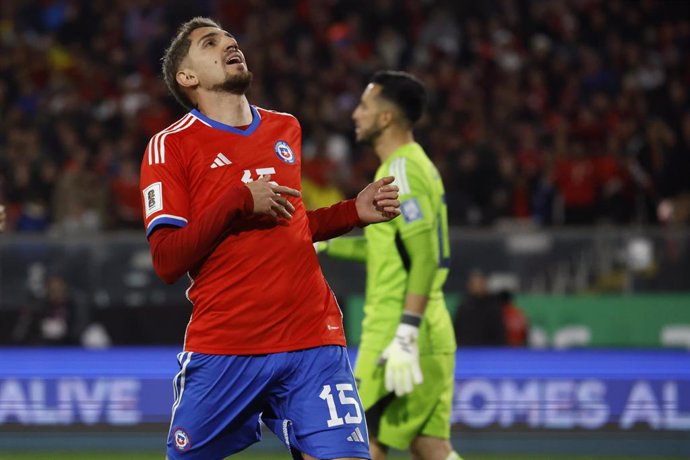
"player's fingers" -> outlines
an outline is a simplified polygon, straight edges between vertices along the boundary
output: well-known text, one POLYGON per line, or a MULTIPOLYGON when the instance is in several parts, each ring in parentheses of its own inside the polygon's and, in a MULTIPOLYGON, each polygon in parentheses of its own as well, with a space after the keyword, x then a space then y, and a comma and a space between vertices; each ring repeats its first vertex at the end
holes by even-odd
POLYGON ((273 191, 276 193, 298 197, 300 197, 301 193, 297 190, 289 187, 277 185, 272 187, 273 191))
POLYGON ((276 220, 278 219, 278 215, 276 213, 273 209, 269 208, 267 212, 265 214, 269 216, 274 220, 276 220))
POLYGON ((395 391, 397 396, 402 396, 405 394, 404 391, 404 385, 403 378, 404 378, 401 372, 402 371, 398 369, 396 373, 395 384, 396 386, 395 391))
POLYGON ((285 198, 281 197, 274 198, 275 202, 276 201, 282 206, 289 212, 292 214, 295 210, 294 206, 285 198))
POLYGON ((270 182, 271 175, 270 174, 268 175, 260 175, 258 179, 259 181, 266 182, 270 182))
POLYGON ((378 189, 386 185, 390 184, 395 180, 395 176, 387 176, 382 178, 375 182, 375 185, 377 189, 378 189))
POLYGON ((417 364, 413 366, 413 379, 414 383, 418 385, 422 383, 423 383, 423 375, 420 366, 417 364))
POLYGON ((402 371, 401 374, 401 381, 403 394, 407 394, 412 392, 413 383, 412 382, 412 374, 409 368, 405 367, 402 371))
POLYGON ((278 215, 287 219, 291 219, 293 217, 292 216, 282 204, 276 201, 276 199, 272 199, 271 202, 271 207, 274 212, 278 215))
POLYGON ((399 189, 398 191, 397 186, 392 185, 388 185, 380 188, 375 192, 378 194, 384 194, 392 196, 395 196, 399 194, 399 189))
POLYGON ((400 396, 399 374, 398 373, 396 369, 392 369, 391 372, 391 390, 395 392, 396 396, 400 396))
POLYGON ((398 186, 394 184, 389 184, 391 185, 385 185, 379 188, 377 192, 384 193, 389 193, 387 192, 395 193, 399 192, 399 190, 398 186))
POLYGON ((389 215, 393 217, 400 215, 401 213, 400 209, 396 207, 384 207, 382 210, 384 215, 389 215))
POLYGON ((393 374, 393 370, 390 366, 386 366, 385 373, 385 385, 387 390, 390 391, 394 391, 395 389, 393 374))
POLYGON ((377 200, 375 205, 379 208, 397 208, 401 205, 400 204, 399 200, 393 199, 386 199, 382 200, 377 200))
POLYGON ((406 394, 406 371, 402 369, 398 369, 396 380, 396 396, 402 396, 406 394))
POLYGON ((392 192, 386 192, 388 193, 384 193, 376 194, 374 197, 374 201, 391 200, 398 200, 400 196, 396 193, 392 192))

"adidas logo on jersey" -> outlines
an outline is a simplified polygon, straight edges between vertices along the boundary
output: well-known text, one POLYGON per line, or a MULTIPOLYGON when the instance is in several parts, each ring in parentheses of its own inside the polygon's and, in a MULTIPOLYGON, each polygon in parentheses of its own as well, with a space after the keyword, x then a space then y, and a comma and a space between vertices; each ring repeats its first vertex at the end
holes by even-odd
POLYGON ((365 442, 364 438, 358 426, 353 433, 347 439, 348 441, 355 442, 365 442))
POLYGON ((230 165, 232 162, 222 153, 218 153, 214 161, 210 166, 212 168, 216 168, 230 165))

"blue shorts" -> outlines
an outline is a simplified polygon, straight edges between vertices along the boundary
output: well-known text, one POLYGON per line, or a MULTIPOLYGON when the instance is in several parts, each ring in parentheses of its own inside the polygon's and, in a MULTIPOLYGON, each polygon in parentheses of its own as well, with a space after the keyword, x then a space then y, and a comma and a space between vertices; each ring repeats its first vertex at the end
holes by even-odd
POLYGON ((302 459, 300 452, 319 459, 329 459, 347 457, 370 459, 368 437, 364 415, 346 349, 339 346, 325 346, 311 349, 263 355, 211 355, 189 352, 179 353, 180 372, 173 379, 174 397, 170 429, 167 441, 167 455, 170 460, 217 460, 240 451, 261 439, 260 420, 283 441, 295 458, 302 459))

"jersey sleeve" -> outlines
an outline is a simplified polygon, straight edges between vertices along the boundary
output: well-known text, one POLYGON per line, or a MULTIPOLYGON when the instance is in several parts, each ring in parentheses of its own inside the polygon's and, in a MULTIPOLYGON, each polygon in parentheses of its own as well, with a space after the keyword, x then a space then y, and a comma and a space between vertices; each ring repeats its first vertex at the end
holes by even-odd
POLYGON ((355 199, 350 199, 335 204, 329 207, 307 211, 308 220, 313 243, 326 240, 337 237, 349 232, 356 226, 361 224, 356 208, 355 199))
POLYGON ((395 177, 395 183, 399 189, 399 195, 401 216, 393 220, 403 239, 425 232, 432 233, 434 228, 434 220, 431 196, 432 190, 424 179, 422 169, 406 157, 398 157, 390 164, 388 173, 395 177))
POLYGON ((158 225, 168 225, 178 227, 184 227, 188 224, 189 214, 189 197, 186 177, 183 166, 180 161, 179 148, 173 140, 168 138, 161 141, 159 134, 152 138, 148 145, 142 161, 140 180, 146 235, 147 239, 158 225))
POLYGON ((399 188, 401 216, 394 220, 410 261, 407 286, 407 292, 428 296, 431 291, 438 263, 437 256, 434 250, 435 228, 435 217, 433 213, 432 201, 430 184, 424 180, 423 170, 412 161, 405 157, 399 157, 391 163, 389 173, 396 177, 395 182, 399 188))

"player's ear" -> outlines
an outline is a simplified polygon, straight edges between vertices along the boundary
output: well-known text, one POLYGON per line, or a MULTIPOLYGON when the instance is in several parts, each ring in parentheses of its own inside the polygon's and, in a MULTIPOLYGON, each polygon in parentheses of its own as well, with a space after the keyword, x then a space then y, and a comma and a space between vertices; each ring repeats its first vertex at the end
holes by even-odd
POLYGON ((179 85, 185 88, 190 88, 199 84, 198 79, 194 72, 192 72, 190 68, 179 69, 176 75, 176 80, 179 85))
POLYGON ((384 109, 386 110, 382 110, 379 114, 379 126, 383 127, 383 128, 387 127, 393 122, 395 117, 395 113, 392 110, 388 109, 384 109))

